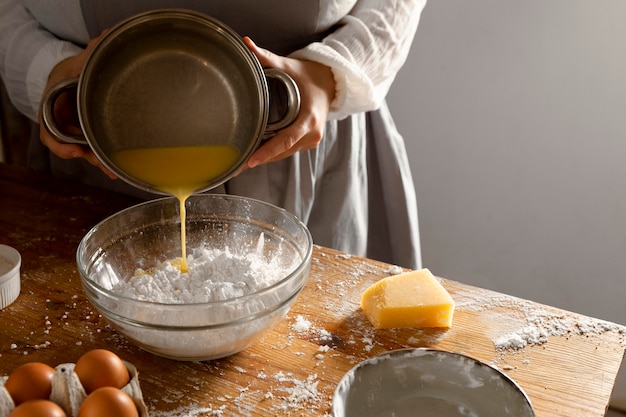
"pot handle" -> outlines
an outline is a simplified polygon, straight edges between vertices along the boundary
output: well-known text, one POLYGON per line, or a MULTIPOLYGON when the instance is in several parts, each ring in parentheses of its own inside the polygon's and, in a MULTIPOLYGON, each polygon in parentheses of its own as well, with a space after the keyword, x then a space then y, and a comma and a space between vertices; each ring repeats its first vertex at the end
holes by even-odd
POLYGON ((43 124, 48 132, 58 141, 64 143, 87 144, 85 137, 81 135, 70 135, 63 132, 58 125, 54 115, 54 105, 61 94, 69 90, 76 89, 78 85, 78 78, 70 78, 61 81, 53 85, 46 93, 42 99, 41 110, 43 124))
MULTIPOLYGON (((264 71, 266 77, 277 81, 282 84, 285 94, 281 95, 286 97, 286 102, 281 106, 285 108, 282 111, 278 120, 269 120, 266 127, 265 133, 266 137, 270 136, 289 125, 295 120, 299 113, 300 107, 300 95, 298 87, 295 81, 288 75, 282 71, 271 68, 265 68, 264 71)), ((270 108, 273 100, 279 101, 272 98, 272 94, 270 94, 270 108)))

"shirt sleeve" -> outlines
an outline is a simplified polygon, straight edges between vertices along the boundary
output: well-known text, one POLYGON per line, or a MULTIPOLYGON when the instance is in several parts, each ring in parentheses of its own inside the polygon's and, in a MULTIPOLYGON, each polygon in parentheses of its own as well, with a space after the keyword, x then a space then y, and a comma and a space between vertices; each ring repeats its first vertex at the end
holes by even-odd
POLYGON ((341 20, 339 28, 320 42, 313 43, 291 54, 291 57, 319 62, 328 66, 332 69, 336 84, 335 98, 332 104, 329 119, 341 119, 353 114, 377 109, 387 94, 394 79, 407 58, 426 0, 359 0, 350 13, 341 20))
POLYGON ((5 85, 6 90, 12 102, 18 110, 34 121, 37 121, 41 97, 50 72, 56 64, 64 59, 79 53, 82 49, 70 42, 60 40, 47 31, 33 18, 20 0, 0 0, 0 75, 5 85))

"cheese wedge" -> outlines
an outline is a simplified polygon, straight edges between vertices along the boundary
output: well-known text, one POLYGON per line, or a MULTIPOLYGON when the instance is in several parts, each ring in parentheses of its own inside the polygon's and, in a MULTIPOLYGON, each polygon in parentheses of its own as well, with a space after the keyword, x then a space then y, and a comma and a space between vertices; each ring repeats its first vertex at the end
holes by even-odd
POLYGON ((454 300, 427 268, 425 268, 382 279, 365 290, 361 299, 361 307, 374 327, 379 328, 407 328, 430 327, 451 327, 454 310, 454 300))

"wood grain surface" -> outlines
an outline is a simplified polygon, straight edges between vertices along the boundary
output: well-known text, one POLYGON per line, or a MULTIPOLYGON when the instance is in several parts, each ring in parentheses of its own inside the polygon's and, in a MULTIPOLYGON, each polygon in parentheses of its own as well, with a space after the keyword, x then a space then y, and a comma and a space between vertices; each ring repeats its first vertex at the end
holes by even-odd
POLYGON ((359 307, 360 295, 365 288, 383 277, 399 272, 397 267, 316 246, 308 283, 289 313, 272 331, 243 352, 224 359, 204 362, 179 362, 158 357, 141 350, 116 333, 85 299, 75 264, 75 250, 80 240, 91 227, 110 214, 136 203, 133 199, 0 164, 0 242, 15 247, 22 254, 22 288, 20 298, 0 312, 0 375, 6 375, 17 365, 31 361, 40 361, 52 365, 75 362, 82 353, 95 348, 110 349, 137 367, 144 398, 152 416, 318 416, 331 415, 332 396, 337 383, 348 370, 364 359, 389 350, 410 347, 428 347, 463 353, 497 367, 518 383, 530 398, 538 417, 559 416, 603 416, 624 354, 624 327, 524 300, 442 279, 457 305, 451 329, 373 329, 359 307), (504 341, 530 334, 534 343, 521 348, 505 347, 504 341), (294 326, 304 321, 310 322, 308 326, 294 326))

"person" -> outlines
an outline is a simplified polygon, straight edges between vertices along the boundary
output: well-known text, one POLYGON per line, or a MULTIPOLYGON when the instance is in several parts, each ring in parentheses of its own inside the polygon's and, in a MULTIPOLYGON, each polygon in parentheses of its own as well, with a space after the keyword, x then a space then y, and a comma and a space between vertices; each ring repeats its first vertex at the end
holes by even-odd
MULTIPOLYGON (((39 122, 39 108, 42 95, 54 82, 79 75, 87 55, 101 33, 126 18, 151 9, 175 7, 196 10, 218 19, 242 35, 263 66, 281 69, 295 80, 301 92, 301 108, 296 120, 258 148, 250 158, 246 170, 211 192, 222 192, 260 199, 288 210, 307 225, 316 244, 409 268, 421 268, 421 261, 416 198, 408 159, 402 136, 398 133, 385 101, 385 96, 409 52, 426 0, 329 0, 301 2, 290 0, 253 1, 143 0, 0 0, 0 74, 14 106, 35 122, 39 122)), ((114 177, 86 146, 57 143, 43 127, 39 127, 29 149, 29 167, 133 195, 140 192, 114 177)))

